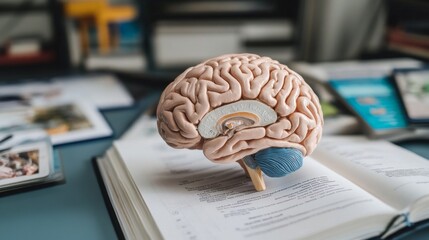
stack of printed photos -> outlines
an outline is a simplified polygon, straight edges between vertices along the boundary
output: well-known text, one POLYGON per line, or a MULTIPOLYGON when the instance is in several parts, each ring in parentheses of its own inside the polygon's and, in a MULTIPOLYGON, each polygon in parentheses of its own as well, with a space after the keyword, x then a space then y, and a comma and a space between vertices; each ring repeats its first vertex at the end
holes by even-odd
POLYGON ((63 182, 64 178, 61 161, 58 150, 54 151, 49 137, 44 130, 38 129, 27 129, 19 131, 6 131, 0 132, 0 195, 2 195, 17 191, 50 185, 63 182))

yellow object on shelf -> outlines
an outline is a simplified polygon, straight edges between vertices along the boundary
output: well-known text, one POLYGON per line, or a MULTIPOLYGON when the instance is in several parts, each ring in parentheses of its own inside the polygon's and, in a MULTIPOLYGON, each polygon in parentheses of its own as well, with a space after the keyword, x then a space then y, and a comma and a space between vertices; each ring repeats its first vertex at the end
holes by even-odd
POLYGON ((76 19, 79 23, 79 29, 81 37, 82 47, 86 53, 89 49, 89 38, 88 33, 89 25, 92 24, 96 25, 99 48, 100 53, 107 53, 111 50, 111 45, 109 27, 109 23, 115 23, 129 21, 135 18, 136 14, 135 8, 131 6, 114 6, 110 5, 104 0, 98 0, 82 1, 77 0, 73 1, 68 1, 64 3, 65 7, 65 13, 70 17, 76 19))

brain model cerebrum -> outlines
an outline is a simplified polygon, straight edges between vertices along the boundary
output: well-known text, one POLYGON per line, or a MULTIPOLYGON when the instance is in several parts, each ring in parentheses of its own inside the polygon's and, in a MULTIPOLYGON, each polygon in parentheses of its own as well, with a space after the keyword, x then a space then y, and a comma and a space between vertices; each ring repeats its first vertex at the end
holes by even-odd
POLYGON ((161 96, 157 111, 159 133, 170 146, 177 148, 202 149, 205 156, 212 161, 219 163, 239 162, 251 178, 253 183, 258 191, 265 190, 265 185, 262 176, 262 172, 271 177, 280 177, 296 170, 302 166, 303 157, 308 155, 314 150, 322 135, 323 118, 318 98, 302 77, 284 65, 267 57, 262 57, 252 54, 230 54, 211 59, 188 69, 180 75, 166 88, 161 96))

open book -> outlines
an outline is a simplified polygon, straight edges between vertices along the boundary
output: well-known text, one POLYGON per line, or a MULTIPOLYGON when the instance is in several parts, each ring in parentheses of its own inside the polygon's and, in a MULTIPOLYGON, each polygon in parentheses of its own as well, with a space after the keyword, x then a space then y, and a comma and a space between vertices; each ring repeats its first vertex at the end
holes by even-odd
POLYGON ((325 137, 312 156, 306 158, 301 169, 283 178, 265 178, 268 190, 256 192, 251 182, 238 165, 230 164, 223 165, 212 163, 205 158, 200 150, 175 150, 166 145, 156 134, 141 140, 119 141, 103 157, 96 159, 99 170, 123 233, 127 239, 299 239, 303 238, 332 239, 361 239, 375 236, 386 237, 399 230, 429 217, 429 162, 424 158, 385 141, 370 141, 362 137, 325 137))

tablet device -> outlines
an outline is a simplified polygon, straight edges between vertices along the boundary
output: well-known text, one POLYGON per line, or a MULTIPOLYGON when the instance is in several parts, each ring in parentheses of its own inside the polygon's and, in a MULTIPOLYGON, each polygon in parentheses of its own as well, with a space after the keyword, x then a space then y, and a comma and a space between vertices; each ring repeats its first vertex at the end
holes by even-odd
POLYGON ((394 72, 393 79, 396 86, 406 114, 408 122, 413 125, 423 125, 421 124, 429 125, 429 71, 428 67, 423 69, 409 69, 397 70, 394 72))
POLYGON ((398 96, 396 91, 388 76, 371 76, 367 77, 345 78, 331 79, 328 83, 334 94, 360 119, 363 124, 365 132, 369 135, 375 137, 395 134, 399 132, 408 131, 408 124, 398 96))

